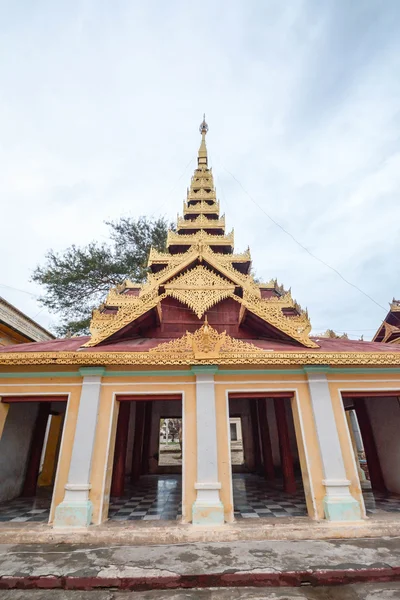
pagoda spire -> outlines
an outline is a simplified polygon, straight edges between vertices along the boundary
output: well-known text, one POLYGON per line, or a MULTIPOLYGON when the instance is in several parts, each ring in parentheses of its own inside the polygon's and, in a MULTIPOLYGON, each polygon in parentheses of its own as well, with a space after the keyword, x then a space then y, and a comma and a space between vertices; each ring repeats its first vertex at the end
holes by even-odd
POLYGON ((199 130, 202 136, 202 141, 198 153, 198 166, 204 165, 207 167, 208 162, 206 142, 205 137, 209 129, 208 125, 205 120, 205 115, 204 113, 202 122, 200 125, 199 130))

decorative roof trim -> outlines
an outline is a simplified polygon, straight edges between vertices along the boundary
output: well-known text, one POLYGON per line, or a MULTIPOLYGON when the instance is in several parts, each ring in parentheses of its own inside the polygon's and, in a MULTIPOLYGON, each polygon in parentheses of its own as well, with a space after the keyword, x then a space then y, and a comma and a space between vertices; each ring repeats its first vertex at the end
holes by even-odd
POLYGON ((55 336, 48 331, 3 298, 0 296, 0 322, 9 327, 21 335, 33 341, 47 341, 55 338, 55 336))

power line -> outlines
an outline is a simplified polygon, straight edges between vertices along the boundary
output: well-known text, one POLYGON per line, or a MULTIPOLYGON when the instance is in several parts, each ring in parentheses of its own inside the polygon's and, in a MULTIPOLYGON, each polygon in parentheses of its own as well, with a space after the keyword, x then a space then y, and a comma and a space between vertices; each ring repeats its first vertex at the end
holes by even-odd
POLYGON ((346 283, 357 290, 384 311, 387 312, 387 308, 384 307, 366 292, 343 276, 336 268, 332 266, 322 259, 317 256, 299 241, 295 237, 295 236, 288 231, 262 208, 254 199, 241 183, 225 166, 224 170, 236 181, 243 191, 249 198, 267 217, 273 224, 279 228, 295 242, 300 247, 305 251, 313 258, 331 270, 341 278, 346 283))
POLYGON ((154 217, 157 212, 160 212, 163 207, 168 201, 169 200, 172 193, 176 188, 183 177, 185 175, 188 168, 195 158, 196 157, 192 157, 186 166, 178 179, 170 190, 171 191, 167 192, 166 196, 162 204, 154 210, 150 217, 154 217))
POLYGON ((27 294, 33 297, 38 298, 40 297, 38 295, 33 293, 26 290, 23 290, 15 287, 0 283, 0 287, 2 287, 16 291, 27 294))

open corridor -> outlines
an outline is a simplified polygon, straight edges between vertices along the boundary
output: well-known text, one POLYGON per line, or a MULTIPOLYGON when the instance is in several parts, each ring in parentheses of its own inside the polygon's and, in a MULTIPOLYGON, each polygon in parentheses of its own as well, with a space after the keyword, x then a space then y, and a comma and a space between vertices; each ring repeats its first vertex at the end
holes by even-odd
MULTIPOLYGON (((156 520, 180 520, 182 513, 182 484, 180 475, 143 475, 135 485, 127 483, 123 497, 110 499, 109 519, 113 521, 156 520)), ((298 517, 307 517, 306 505, 301 480, 297 479, 297 490, 295 494, 285 493, 279 484, 271 485, 258 475, 238 473, 233 475, 234 515, 236 519, 298 517)), ((51 492, 43 489, 38 497, 30 498, 18 498, 0 504, 0 522, 25 522, 29 521, 48 522, 51 500, 51 492)), ((383 512, 400 512, 400 495, 377 492, 364 488, 363 493, 368 516, 383 512)))

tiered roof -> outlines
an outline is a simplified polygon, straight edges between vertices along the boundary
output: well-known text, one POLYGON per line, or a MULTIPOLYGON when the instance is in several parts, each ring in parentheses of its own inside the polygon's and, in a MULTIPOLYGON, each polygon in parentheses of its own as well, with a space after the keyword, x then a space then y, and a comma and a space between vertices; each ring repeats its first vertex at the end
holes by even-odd
POLYGON ((256 283, 250 271, 251 259, 249 250, 239 254, 234 253, 234 233, 225 231, 225 216, 220 216, 220 207, 216 195, 212 170, 209 166, 206 143, 207 124, 204 119, 200 126, 201 140, 196 168, 184 203, 183 216, 177 218, 177 230, 168 232, 166 253, 151 249, 148 263, 149 273, 146 284, 142 285, 127 281, 121 286, 111 290, 104 305, 94 312, 91 324, 91 338, 84 346, 91 347, 125 338, 141 336, 167 337, 167 328, 170 337, 178 337, 186 331, 179 328, 179 323, 189 320, 182 317, 182 309, 192 313, 190 327, 193 331, 200 326, 206 315, 215 327, 221 329, 228 319, 231 331, 238 337, 272 339, 309 348, 318 347, 309 337, 311 326, 308 315, 293 299, 290 292, 285 290, 274 281, 261 285, 256 283), (170 322, 168 328, 164 324, 163 309, 175 314, 175 323, 170 322))
POLYGON ((331 365, 400 366, 399 322, 400 301, 393 301, 388 317, 375 337, 390 341, 391 345, 338 338, 309 337, 311 326, 308 315, 292 297, 291 292, 274 280, 261 284, 256 282, 251 273, 251 258, 249 249, 241 253, 234 253, 233 234, 225 232, 225 217, 221 216, 214 185, 212 171, 209 167, 205 139, 208 127, 204 120, 200 126, 201 140, 197 165, 184 204, 182 217, 178 217, 177 230, 169 233, 166 252, 151 250, 148 261, 149 271, 145 284, 127 281, 110 290, 105 302, 93 312, 89 336, 12 346, 0 351, 0 366, 29 365, 140 365, 153 366, 207 364, 220 365, 331 365))

